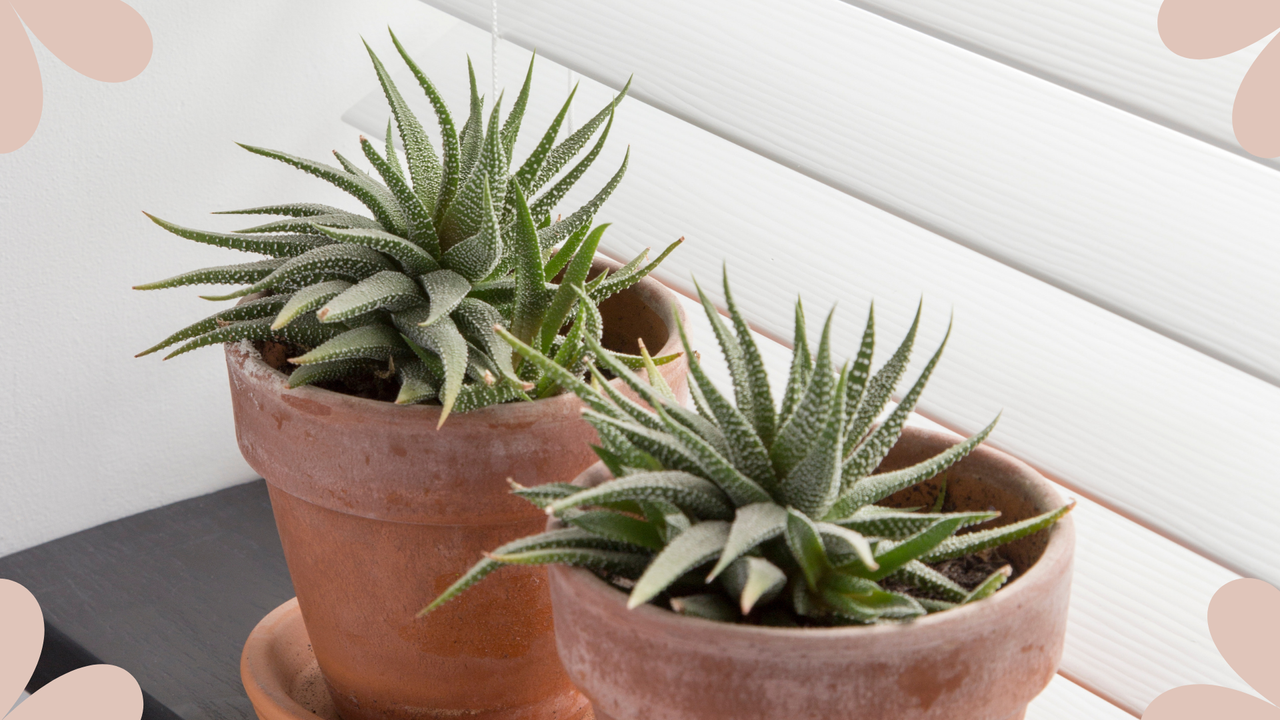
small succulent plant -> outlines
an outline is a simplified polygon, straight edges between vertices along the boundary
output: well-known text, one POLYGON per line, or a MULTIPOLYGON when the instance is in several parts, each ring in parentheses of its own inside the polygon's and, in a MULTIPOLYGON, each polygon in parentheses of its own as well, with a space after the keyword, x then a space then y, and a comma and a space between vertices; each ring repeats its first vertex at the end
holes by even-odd
MULTIPOLYGON (((298 203, 254 208, 226 214, 273 215, 285 218, 232 233, 205 232, 150 218, 168 231, 194 241, 268 256, 268 260, 197 270, 136 288, 146 290, 198 284, 239 284, 245 287, 209 300, 227 300, 263 293, 174 333, 141 356, 181 343, 168 357, 222 342, 274 340, 302 348, 289 381, 290 388, 355 375, 397 376, 400 404, 438 402, 445 408, 440 417, 496 403, 547 396, 561 388, 538 364, 524 363, 494 331, 495 324, 552 358, 558 368, 581 374, 585 342, 602 337, 598 313, 581 313, 646 276, 680 241, 646 264, 647 251, 617 271, 587 278, 606 225, 591 229, 592 218, 624 176, 627 159, 591 201, 554 223, 550 213, 601 152, 626 89, 582 127, 556 143, 573 97, 572 93, 527 160, 511 173, 511 157, 529 98, 533 63, 506 121, 502 121, 500 97, 484 123, 484 104, 471 69, 470 113, 460 132, 439 92, 392 34, 393 42, 433 106, 442 139, 438 154, 372 48, 368 51, 392 112, 383 152, 362 136, 359 145, 381 182, 335 151, 341 169, 272 150, 244 145, 251 152, 289 164, 349 192, 370 210, 372 218, 325 205, 298 203), (599 130, 599 136, 585 156, 561 175, 599 130), (394 137, 398 133, 406 158, 407 174, 399 159, 394 137)), ((638 369, 640 357, 627 360, 638 369)))
POLYGON ((732 331, 699 288, 699 294, 733 379, 733 403, 710 382, 680 327, 692 379, 690 390, 697 412, 681 407, 651 363, 644 381, 597 343, 589 341, 591 384, 565 373, 553 361, 510 332, 498 331, 522 356, 580 396, 602 443, 595 451, 615 478, 588 490, 567 483, 515 488, 516 493, 563 521, 568 527, 517 540, 492 551, 422 612, 430 612, 504 564, 565 564, 593 569, 630 593, 629 607, 664 599, 677 612, 719 620, 784 625, 826 625, 900 621, 982 599, 997 591, 1012 574, 1006 565, 969 588, 935 568, 943 561, 975 555, 1051 526, 1073 505, 998 528, 957 533, 999 516, 989 511, 942 512, 946 484, 931 508, 897 508, 877 504, 899 491, 934 477, 964 457, 988 436, 995 424, 932 458, 901 470, 873 473, 896 442, 943 350, 940 346, 916 382, 882 423, 875 424, 905 369, 919 325, 919 312, 906 338, 880 370, 871 375, 875 313, 869 315, 860 350, 851 365, 835 368, 830 353, 830 315, 814 356, 810 352, 802 306, 796 302, 793 360, 781 407, 775 404, 761 356, 732 298, 726 276, 724 289, 732 331), (629 399, 606 383, 604 371, 620 378, 649 408, 629 399))

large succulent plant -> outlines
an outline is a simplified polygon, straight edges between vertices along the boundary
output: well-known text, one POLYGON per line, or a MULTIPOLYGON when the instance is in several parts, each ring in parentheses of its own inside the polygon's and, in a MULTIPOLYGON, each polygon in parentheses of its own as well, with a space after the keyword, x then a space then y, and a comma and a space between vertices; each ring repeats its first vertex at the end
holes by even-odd
POLYGON ((709 382, 681 327, 696 412, 681 407, 651 364, 643 382, 612 354, 590 340, 592 384, 571 376, 512 332, 499 332, 522 356, 580 396, 602 441, 596 452, 615 478, 588 490, 565 483, 515 489, 516 493, 564 521, 568 527, 517 540, 494 550, 423 611, 430 612, 504 564, 566 564, 594 569, 630 592, 629 607, 665 598, 676 611, 721 620, 782 624, 854 624, 907 619, 982 599, 1001 587, 1012 574, 1007 565, 967 588, 934 567, 944 561, 972 556, 1046 528, 1070 511, 1071 505, 999 528, 956 533, 999 516, 987 511, 942 512, 945 484, 932 508, 906 509, 877 505, 892 494, 934 477, 961 459, 987 437, 996 423, 932 458, 903 469, 872 474, 897 440, 943 350, 940 346, 915 383, 883 422, 875 424, 908 363, 920 315, 892 357, 871 376, 875 321, 870 314, 857 359, 838 370, 831 361, 829 315, 815 355, 810 354, 803 310, 797 302, 793 361, 780 408, 775 404, 761 356, 732 298, 726 276, 724 289, 732 332, 700 289, 701 299, 731 373, 735 403, 709 382), (604 371, 620 377, 650 408, 631 401, 605 382, 604 371))
POLYGON ((206 299, 225 300, 265 293, 178 331, 141 354, 149 354, 185 341, 167 357, 224 342, 276 340, 302 348, 288 383, 293 387, 355 375, 398 376, 398 404, 440 402, 446 415, 491 404, 554 394, 560 385, 536 363, 522 363, 493 330, 497 325, 551 357, 557 368, 579 374, 585 342, 602 336, 597 313, 580 313, 581 303, 593 306, 648 274, 679 242, 645 265, 647 251, 614 273, 587 277, 605 226, 590 228, 592 218, 623 177, 627 160, 588 203, 553 223, 550 213, 600 153, 626 89, 582 127, 556 142, 573 97, 572 93, 527 159, 512 173, 511 158, 528 100, 534 65, 504 122, 500 97, 484 123, 484 98, 478 95, 473 69, 469 115, 460 132, 440 93, 392 34, 394 44, 433 106, 442 139, 439 154, 374 52, 368 49, 406 155, 407 174, 401 165, 390 120, 383 153, 363 136, 359 145, 381 182, 335 151, 341 169, 272 150, 244 145, 251 152, 289 164, 349 192, 370 210, 372 218, 325 205, 298 203, 253 208, 228 214, 284 216, 278 220, 232 233, 196 231, 152 217, 153 222, 179 236, 207 244, 265 255, 262 261, 197 270, 136 288, 155 289, 198 284, 240 284, 240 290, 206 299), (560 175, 600 129, 599 137, 583 158, 560 175))

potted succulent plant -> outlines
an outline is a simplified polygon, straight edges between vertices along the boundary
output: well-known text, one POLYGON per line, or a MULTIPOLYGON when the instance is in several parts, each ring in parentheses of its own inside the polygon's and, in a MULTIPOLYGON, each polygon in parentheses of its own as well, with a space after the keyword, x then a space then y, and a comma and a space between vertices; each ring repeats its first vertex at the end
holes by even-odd
POLYGON ((730 293, 726 277, 725 290, 732 332, 703 294, 702 301, 733 378, 733 403, 709 382, 681 329, 697 411, 682 408, 653 365, 645 383, 607 350, 591 342, 593 384, 564 372, 536 348, 505 330, 500 333, 523 356, 579 395, 601 439, 600 462, 572 483, 515 488, 515 492, 553 516, 547 532, 511 542, 491 552, 426 609, 441 612, 451 600, 501 566, 550 564, 557 644, 568 674, 592 700, 598 720, 840 719, 1016 720, 1057 670, 1065 627, 1073 537, 1070 524, 1057 522, 1071 509, 1035 471, 1000 452, 979 447, 996 423, 964 441, 903 426, 941 355, 941 346, 893 412, 875 424, 907 364, 920 318, 882 369, 870 375, 875 322, 871 316, 854 363, 837 370, 830 357, 830 316, 811 357, 802 308, 797 303, 793 362, 781 406, 775 405, 761 357, 730 293), (638 405, 605 383, 604 371, 621 378, 649 407, 638 405))
POLYGON ((198 242, 269 256, 258 262, 199 270, 138 287, 145 290, 214 282, 244 286, 214 299, 241 302, 173 334, 143 354, 181 344, 169 356, 224 343, 241 452, 266 481, 307 633, 337 709, 346 720, 395 717, 578 718, 588 710, 556 659, 545 570, 525 572, 447 612, 418 620, 421 598, 439 593, 463 573, 480 551, 539 529, 543 514, 505 493, 508 476, 532 485, 571 480, 596 459, 589 448, 595 432, 580 416, 581 401, 562 390, 561 376, 515 355, 495 327, 537 348, 565 375, 584 374, 586 347, 604 343, 641 367, 640 343, 659 349, 666 380, 683 393, 685 366, 674 331, 681 309, 670 292, 646 276, 676 245, 648 264, 645 254, 622 266, 595 254, 606 227, 590 227, 593 217, 624 175, 626 161, 589 203, 553 222, 554 208, 602 151, 620 95, 578 130, 559 140, 568 100, 527 159, 512 171, 511 159, 529 97, 532 67, 505 121, 497 101, 486 119, 472 71, 470 113, 460 131, 436 88, 392 35, 392 40, 433 106, 442 142, 438 153, 373 50, 368 51, 394 116, 382 152, 364 137, 359 143, 378 180, 335 151, 340 168, 248 145, 250 151, 291 165, 349 192, 369 209, 372 217, 316 204, 283 204, 238 211, 284 218, 234 233, 195 231, 152 217, 161 228, 198 242), (407 162, 402 166, 393 135, 398 135, 407 162), (597 133, 589 152, 570 166, 597 133))

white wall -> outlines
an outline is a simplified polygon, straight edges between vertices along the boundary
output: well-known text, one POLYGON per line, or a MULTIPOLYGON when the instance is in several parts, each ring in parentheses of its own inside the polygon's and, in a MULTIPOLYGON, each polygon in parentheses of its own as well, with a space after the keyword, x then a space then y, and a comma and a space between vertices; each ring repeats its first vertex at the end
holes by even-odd
POLYGON ((374 75, 359 39, 364 34, 385 59, 392 53, 386 26, 420 46, 457 21, 414 0, 224 0, 214 3, 129 0, 151 26, 156 48, 149 67, 136 79, 112 86, 83 78, 36 44, 46 93, 41 127, 26 147, 0 158, 0 291, 5 295, 0 361, 0 556, 98 524, 255 478, 237 451, 221 352, 212 348, 167 362, 132 356, 169 333, 214 311, 192 288, 138 293, 129 287, 198 267, 255 259, 172 237, 145 219, 142 209, 181 224, 230 229, 239 221, 204 213, 273 202, 311 200, 349 206, 348 197, 301 173, 239 149, 233 141, 263 145, 322 160, 334 148, 358 157, 357 133, 340 121, 341 113, 370 90, 374 75))

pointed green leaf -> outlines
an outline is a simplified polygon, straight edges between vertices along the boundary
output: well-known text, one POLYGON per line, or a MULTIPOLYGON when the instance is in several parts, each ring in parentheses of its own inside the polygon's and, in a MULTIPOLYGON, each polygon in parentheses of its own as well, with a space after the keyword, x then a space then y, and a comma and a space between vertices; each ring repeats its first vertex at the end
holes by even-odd
POLYGON ((451 200, 455 192, 459 178, 459 144, 452 117, 445 102, 433 84, 408 54, 393 32, 391 37, 398 52, 415 77, 430 101, 436 114, 442 137, 443 169, 441 177, 438 198, 434 205, 424 202, 428 209, 434 213, 436 218, 440 217, 440 212, 451 200))
POLYGON ((273 321, 271 328, 274 330, 282 328, 301 316, 319 309, 327 302, 352 286, 350 282, 342 280, 334 280, 304 287, 290 297, 287 303, 283 305, 273 321))
POLYGON ((222 296, 203 296, 211 300, 227 300, 258 292, 280 288, 298 288, 324 281, 339 279, 355 282, 385 270, 393 269, 391 262, 378 252, 366 247, 344 243, 339 243, 320 247, 286 261, 276 270, 247 288, 222 296))
POLYGON ((844 546, 844 552, 836 553, 831 551, 831 555, 842 555, 855 554, 867 568, 873 570, 878 569, 878 564, 874 558, 872 547, 866 538, 862 534, 844 527, 830 523, 820 522, 815 525, 825 542, 831 542, 834 547, 844 546))
POLYGON ((776 441, 769 451, 774 468, 781 475, 785 475, 809 453, 811 447, 826 428, 829 412, 832 406, 832 395, 838 378, 831 364, 830 353, 830 334, 834 310, 827 317, 821 338, 811 379, 803 397, 793 414, 780 430, 776 441))
POLYGON ((536 232, 540 249, 548 249, 562 243, 581 227, 588 224, 602 205, 616 188, 625 174, 629 161, 629 148, 619 169, 599 192, 587 203, 566 218, 536 232))
POLYGON ((960 604, 968 604, 989 597, 1002 587, 1012 575, 1012 567, 1007 565, 993 573, 985 579, 972 591, 966 595, 960 604))
POLYGON ((363 216, 343 212, 341 213, 327 214, 289 218, 238 230, 237 234, 260 234, 293 233, 309 235, 319 244, 327 244, 333 241, 314 227, 318 224, 332 227, 347 228, 383 229, 379 223, 363 216))
POLYGON ((275 215, 293 217, 307 217, 334 214, 350 214, 343 210, 332 206, 314 203, 289 203, 228 211, 217 211, 211 214, 246 215, 275 215))
MULTIPOLYGON (((544 133, 537 146, 513 176, 513 181, 527 194, 536 189, 534 181, 552 149, 558 136, 563 122, 567 115, 577 91, 576 84, 566 99, 557 115, 544 133)), ((510 210, 514 213, 514 205, 510 205, 510 210)))
POLYGON ((787 583, 787 575, 775 565, 764 558, 749 556, 739 558, 729 565, 723 575, 721 581, 729 594, 739 600, 739 609, 743 615, 749 615, 755 606, 766 604, 781 594, 787 583))
POLYGON ((317 313, 317 318, 325 323, 344 322, 378 310, 396 312, 425 304, 425 299, 413 281, 399 271, 385 270, 369 277, 335 295, 325 302, 317 313))
POLYGON ((564 516, 567 522, 574 526, 600 536, 654 550, 661 550, 664 544, 656 529, 651 523, 628 515, 606 510, 592 510, 564 516))
POLYGON ((487 211, 483 202, 485 182, 489 185, 493 205, 501 206, 506 199, 508 178, 507 173, 508 159, 504 153, 498 123, 501 104, 495 103, 492 111, 479 156, 461 184, 456 196, 438 226, 442 241, 442 247, 446 250, 461 239, 469 237, 478 231, 485 220, 487 211))
POLYGON ((712 518, 723 518, 732 517, 733 511, 727 497, 712 483, 698 476, 678 471, 660 471, 633 474, 622 478, 618 478, 551 503, 546 508, 549 514, 558 514, 565 510, 590 505, 597 505, 624 500, 660 500, 668 502, 699 517, 712 518))
POLYGON ((872 378, 868 384, 861 403, 852 421, 848 434, 850 450, 860 445, 863 437, 875 419, 882 412, 907 365, 917 332, 922 309, 922 303, 918 309, 909 331, 892 357, 872 378))
POLYGON ((201 284, 233 284, 256 283, 268 277, 288 261, 284 258, 273 258, 255 262, 206 268, 188 272, 164 280, 133 286, 134 290, 149 290, 201 284))
POLYGON ((377 369, 382 363, 360 358, 341 359, 328 362, 305 365, 297 368, 290 374, 287 385, 291 389, 321 382, 325 382, 352 375, 369 373, 377 369))
POLYGON ((801 569, 809 589, 814 592, 818 591, 819 585, 823 578, 832 568, 827 556, 824 545, 816 525, 802 513, 792 508, 788 508, 784 536, 788 548, 801 569))
POLYGON ((844 491, 829 511, 827 517, 837 519, 848 517, 861 508, 881 500, 901 490, 933 477, 965 457, 987 437, 999 421, 1000 415, 977 434, 933 457, 904 469, 872 475, 863 478, 844 491))
POLYGON ((932 562, 924 557, 957 531, 963 522, 963 518, 953 517, 937 520, 933 525, 903 541, 884 541, 878 544, 875 550, 875 558, 880 568, 873 570, 866 567, 854 568, 850 566, 844 566, 845 571, 872 580, 879 580, 892 574, 912 560, 922 559, 926 562, 932 562))
POLYGON ((540 337, 538 346, 544 354, 550 352, 552 341, 559 331, 578 297, 572 289, 583 285, 591 268, 599 242, 609 225, 605 223, 595 228, 581 243, 567 268, 558 288, 553 295, 542 322, 540 337))
POLYGON ((300 356, 289 360, 297 365, 306 365, 337 360, 362 359, 385 361, 395 354, 410 352, 398 332, 390 326, 379 323, 354 328, 338 335, 300 356))
POLYGON ((805 318, 801 301, 797 299, 795 309, 793 353, 788 381, 779 415, 779 426, 785 425, 791 418, 807 390, 813 371, 813 362, 811 357, 807 339, 805 318))
POLYGON ((634 608, 649 601, 665 590, 684 574, 715 558, 724 546, 729 534, 729 522, 710 520, 697 523, 671 541, 650 563, 633 588, 628 601, 628 609, 634 608))
POLYGON ((1000 546, 1050 527, 1074 508, 1076 502, 1072 501, 1065 506, 1028 519, 993 529, 971 532, 946 539, 921 558, 924 562, 932 563, 964 556, 991 548, 1000 546))
POLYGON ((389 192, 366 176, 346 172, 321 163, 263 148, 240 144, 245 149, 256 154, 281 161, 328 182, 352 195, 366 205, 386 231, 403 233, 406 229, 405 219, 389 192))
POLYGON ((999 513, 982 511, 955 513, 926 513, 899 511, 871 506, 865 506, 847 518, 831 520, 833 523, 856 531, 862 535, 897 540, 904 539, 921 531, 939 520, 954 517, 962 518, 961 528, 977 525, 999 517, 999 513))
POLYGON ((217 344, 247 340, 254 341, 276 339, 307 346, 314 346, 322 343, 345 329, 341 326, 331 327, 320 326, 311 316, 305 316, 289 326, 274 331, 270 328, 271 318, 265 317, 237 322, 217 328, 188 342, 166 356, 166 360, 202 347, 217 344))
POLYGON ((825 412, 826 424, 805 457, 793 467, 782 484, 783 495, 786 502, 815 517, 822 518, 839 497, 841 478, 841 460, 843 456, 844 426, 844 406, 849 371, 846 365, 829 397, 829 407, 825 412))
POLYGON ((763 543, 781 535, 785 529, 788 515, 786 509, 772 502, 762 502, 737 508, 728 539, 719 561, 707 577, 707 582, 711 582, 727 569, 729 565, 763 543))
POLYGON ((536 55, 536 50, 531 58, 524 82, 510 113, 502 127, 502 140, 505 154, 510 158, 517 140, 530 92, 536 55))
POLYGON ((286 235, 264 236, 199 231, 179 226, 146 213, 143 213, 156 224, 170 232, 181 237, 205 244, 280 258, 294 257, 325 243, 305 235, 286 235))
POLYGON ((857 450, 852 453, 843 466, 844 486, 849 487, 876 468, 888 453, 900 436, 905 422, 913 410, 945 348, 950 332, 950 326, 946 336, 912 387, 883 423, 872 432, 857 450))
POLYGON ((689 364, 689 372, 695 381, 689 385, 708 407, 722 431, 730 451, 730 458, 735 466, 764 489, 772 494, 776 493, 778 485, 767 451, 747 418, 725 398, 706 375, 693 351, 682 321, 676 316, 677 327, 689 364))
MULTIPOLYGON (((367 139, 363 135, 360 139, 362 149, 367 158, 383 178, 397 200, 407 219, 408 237, 413 244, 427 252, 433 259, 440 255, 439 242, 430 212, 402 175, 398 166, 392 166, 390 160, 382 158, 367 139)), ((388 147, 394 150, 394 145, 389 143, 388 147)))
POLYGON ((969 593, 961 586, 934 569, 917 560, 913 560, 904 565, 890 577, 900 582, 906 583, 922 591, 940 595, 949 602, 963 602, 969 593))
POLYGON ((439 384, 439 378, 427 368, 423 362, 416 360, 401 360, 396 363, 396 372, 401 385, 395 403, 399 405, 418 404, 434 399, 438 396, 439 384))
POLYGON ((427 308, 419 306, 391 314, 396 328, 410 341, 410 346, 425 364, 432 365, 424 355, 434 355, 443 366, 443 383, 439 393, 443 409, 437 427, 443 425, 457 400, 466 373, 468 349, 466 341, 450 318, 444 316, 425 328, 419 325, 429 313, 427 308))
POLYGON ((477 282, 487 277, 498 264, 503 254, 503 241, 493 207, 488 179, 482 177, 482 199, 478 214, 479 223, 473 235, 449 248, 442 257, 442 263, 449 268, 454 270, 470 281, 477 282))
POLYGON ((723 274, 723 286, 727 310, 734 326, 737 342, 740 349, 743 368, 746 375, 748 390, 752 398, 750 406, 751 413, 750 417, 758 435, 767 448, 773 444, 777 429, 777 417, 766 369, 749 327, 737 307, 731 293, 727 270, 723 274))
POLYGON ((535 200, 531 206, 531 213, 536 217, 548 216, 556 206, 573 187, 595 160, 601 151, 606 141, 612 125, 612 114, 609 115, 609 122, 601 135, 586 156, 580 161, 554 185, 535 200))
POLYGON ((523 343, 530 344, 538 330, 549 299, 544 274, 537 233, 522 191, 518 185, 513 185, 512 190, 516 203, 515 229, 510 238, 512 244, 511 251, 517 259, 516 270, 516 309, 511 328, 512 334, 523 343))
POLYGON ((286 294, 263 297, 223 310, 172 334, 159 343, 136 355, 140 357, 151 354, 181 341, 200 336, 212 331, 225 324, 247 320, 252 320, 272 316, 290 301, 291 296, 286 294))
POLYGON ((361 229, 346 229, 317 226, 324 234, 340 242, 370 248, 393 258, 405 273, 415 276, 436 270, 440 267, 433 258, 415 244, 399 236, 379 230, 361 229))
MULTIPOLYGON (((870 376, 870 368, 874 350, 874 302, 868 309, 868 317, 861 344, 850 373, 850 381, 847 389, 846 416, 846 426, 851 425, 862 402, 870 376)), ((850 435, 850 445, 861 438, 861 432, 857 435, 850 435)))
POLYGON ((406 103, 380 60, 366 42, 366 48, 373 63, 381 86, 394 115, 401 140, 404 145, 414 192, 424 207, 429 210, 434 209, 439 195, 442 170, 440 162, 421 125, 406 103))
POLYGON ((562 169, 582 148, 604 121, 612 119, 614 110, 627 95, 631 82, 630 77, 626 84, 616 97, 585 124, 579 128, 552 150, 540 168, 535 180, 526 188, 532 193, 544 185, 562 169))
POLYGON ((700 594, 671 598, 670 603, 671 609, 678 614, 719 622, 736 622, 741 619, 737 609, 723 595, 710 593, 700 594))

